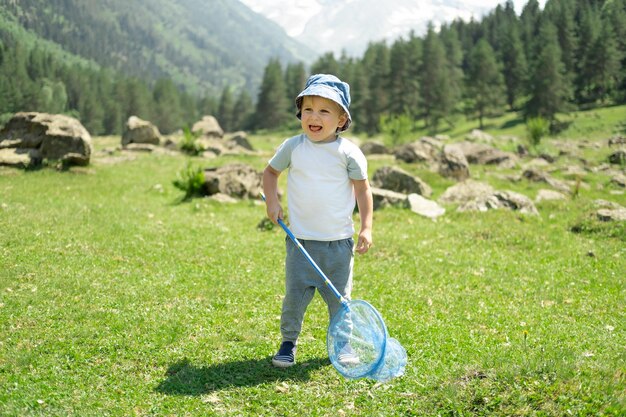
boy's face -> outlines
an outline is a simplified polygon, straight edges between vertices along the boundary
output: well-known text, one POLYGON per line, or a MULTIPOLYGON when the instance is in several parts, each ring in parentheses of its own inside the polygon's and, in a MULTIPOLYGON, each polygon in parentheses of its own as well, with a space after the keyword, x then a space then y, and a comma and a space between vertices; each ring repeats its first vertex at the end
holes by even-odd
POLYGON ((319 96, 305 96, 302 101, 301 124, 303 131, 312 141, 317 142, 331 141, 335 140, 337 129, 342 127, 347 121, 347 116, 341 107, 333 101, 319 96))

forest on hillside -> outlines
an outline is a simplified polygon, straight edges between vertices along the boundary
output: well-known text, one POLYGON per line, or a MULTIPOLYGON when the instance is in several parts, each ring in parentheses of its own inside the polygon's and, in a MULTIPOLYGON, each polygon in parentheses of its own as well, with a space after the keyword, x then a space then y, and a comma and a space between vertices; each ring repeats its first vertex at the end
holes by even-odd
POLYGON ((215 114, 226 131, 280 128, 294 121, 293 99, 302 88, 308 74, 322 72, 335 73, 352 87, 352 113, 355 131, 370 134, 378 133, 385 124, 420 121, 434 133, 448 128, 461 118, 476 119, 481 126, 484 118, 515 110, 524 118, 541 116, 558 128, 558 114, 577 109, 626 103, 626 0, 547 0, 543 11, 536 0, 529 0, 518 17, 511 1, 503 3, 479 21, 456 20, 437 29, 431 25, 424 36, 411 35, 390 43, 371 43, 362 57, 323 55, 307 69, 303 63, 284 63, 278 58, 271 59, 265 67, 261 86, 256 93, 228 86, 217 96, 196 96, 182 90, 168 77, 152 82, 143 78, 126 76, 109 68, 80 65, 61 61, 43 47, 29 44, 13 32, 0 30, 0 123, 15 111, 42 111, 75 115, 94 134, 119 134, 130 114, 153 121, 164 134, 188 126, 205 114, 215 114))

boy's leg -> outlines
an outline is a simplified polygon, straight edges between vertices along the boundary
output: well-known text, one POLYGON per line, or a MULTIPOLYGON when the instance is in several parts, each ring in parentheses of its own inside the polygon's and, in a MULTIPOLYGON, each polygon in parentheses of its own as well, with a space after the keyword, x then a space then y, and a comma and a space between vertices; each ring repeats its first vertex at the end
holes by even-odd
POLYGON ((288 239, 286 241, 286 256, 285 269, 286 273, 285 296, 282 306, 281 323, 281 333, 283 342, 292 342, 296 344, 301 330, 305 312, 315 293, 315 272, 306 259, 292 241, 288 239))
MULTIPOLYGON (((311 255, 316 261, 320 267, 331 281, 339 293, 345 298, 349 300, 351 296, 353 271, 354 253, 354 242, 352 238, 338 240, 340 241, 323 242, 316 256, 311 255)), ((322 284, 317 284, 318 290, 328 307, 329 318, 330 320, 341 307, 341 303, 331 289, 322 284)))

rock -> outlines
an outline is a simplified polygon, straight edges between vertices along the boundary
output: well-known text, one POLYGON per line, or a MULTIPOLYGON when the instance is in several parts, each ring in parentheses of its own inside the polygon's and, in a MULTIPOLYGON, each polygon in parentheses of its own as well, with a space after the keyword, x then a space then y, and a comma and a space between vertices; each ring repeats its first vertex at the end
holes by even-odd
POLYGON ((374 210, 381 208, 392 206, 395 207, 407 208, 409 205, 407 195, 402 193, 396 192, 375 187, 371 187, 373 198, 373 202, 374 210))
POLYGON ((552 177, 548 174, 540 170, 533 168, 528 168, 522 173, 522 177, 530 181, 535 182, 544 182, 550 185, 556 189, 563 192, 570 193, 570 186, 566 182, 556 179, 552 177))
POLYGON ((497 191, 486 197, 479 198, 461 205, 457 210, 461 212, 470 211, 486 211, 492 209, 507 209, 522 212, 520 213, 536 215, 539 213, 538 212, 532 201, 527 197, 521 194, 511 191, 497 191))
POLYGON ((201 120, 195 123, 192 127, 192 132, 201 134, 204 136, 221 139, 224 135, 224 132, 216 118, 213 116, 205 115, 201 120))
POLYGON ((626 150, 624 149, 619 149, 610 155, 609 154, 608 161, 609 163, 619 165, 625 165, 626 163, 626 150))
POLYGON ((447 203, 452 204, 469 202, 477 199, 484 198, 494 193, 494 189, 488 184, 469 179, 452 186, 447 189, 438 200, 441 203, 447 203))
POLYGON ((608 222, 617 221, 621 222, 622 221, 626 221, 626 208, 620 207, 621 208, 609 209, 599 209, 596 213, 597 218, 601 221, 608 222))
POLYGON ((385 166, 377 170, 374 174, 372 180, 372 186, 385 189, 406 194, 416 193, 428 197, 432 194, 432 189, 418 177, 412 175, 398 167, 385 166))
POLYGON ((213 153, 218 156, 225 153, 227 149, 223 141, 210 137, 201 137, 196 140, 196 142, 201 152, 209 151, 213 153))
POLYGON ((445 214, 445 208, 441 207, 434 201, 425 198, 418 194, 413 193, 408 195, 408 199, 409 207, 412 211, 420 215, 433 219, 445 214))
POLYGON ((482 164, 480 165, 495 164, 505 167, 512 167, 516 165, 518 160, 517 156, 514 154, 509 152, 505 152, 482 143, 461 142, 448 145, 457 149, 463 154, 469 163, 482 164))
POLYGON ((567 196, 557 191, 544 189, 540 189, 535 199, 536 202, 546 201, 561 200, 566 200, 567 196))
POLYGON ((495 138, 491 135, 483 131, 478 129, 474 129, 466 136, 467 140, 473 142, 492 143, 494 139, 495 138))
POLYGON ((126 147, 130 144, 147 144, 156 146, 160 145, 163 139, 157 127, 150 122, 141 119, 135 116, 130 116, 127 122, 121 140, 121 146, 126 147))
POLYGON ((360 148, 364 155, 383 154, 388 154, 389 150, 383 143, 376 141, 366 141, 360 148))
POLYGON ((394 150, 394 156, 398 159, 408 163, 417 162, 435 162, 439 157, 442 146, 440 142, 434 139, 425 137, 415 142, 403 145, 394 150))
POLYGON ((625 136, 616 135, 608 139, 608 145, 609 147, 626 145, 626 136, 625 136))
POLYGON ((247 165, 243 164, 231 164, 216 168, 209 168, 204 171, 205 181, 205 190, 207 195, 213 195, 219 193, 238 198, 258 198, 262 190, 262 173, 247 165))
POLYGON ((616 185, 622 188, 626 188, 626 175, 620 173, 616 173, 611 179, 611 183, 616 185))
POLYGON ((35 167, 41 164, 41 154, 38 149, 18 148, 5 148, 0 150, 0 165, 25 169, 35 167))
POLYGON ((226 143, 226 147, 230 149, 234 149, 239 148, 249 151, 253 151, 254 150, 247 137, 246 133, 242 131, 238 131, 240 132, 236 132, 230 136, 226 143))
MULTIPOLYGON (((16 166, 32 166, 39 165, 44 160, 64 161, 68 164, 79 160, 81 165, 89 164, 92 148, 91 137, 89 133, 77 119, 65 115, 31 112, 21 112, 15 114, 7 123, 0 133, 0 149, 16 149, 12 151, 4 151, 3 155, 10 159, 21 158, 21 162, 17 162, 16 166)), ((6 164, 11 164, 7 159, 6 164)))
POLYGON ((155 151, 158 147, 157 145, 146 143, 127 143, 129 144, 125 145, 124 149, 128 151, 141 152, 151 153, 155 151))
POLYGON ((469 165, 467 160, 461 151, 456 148, 448 146, 444 146, 439 167, 439 172, 442 176, 455 179, 458 181, 464 181, 470 177, 469 165))

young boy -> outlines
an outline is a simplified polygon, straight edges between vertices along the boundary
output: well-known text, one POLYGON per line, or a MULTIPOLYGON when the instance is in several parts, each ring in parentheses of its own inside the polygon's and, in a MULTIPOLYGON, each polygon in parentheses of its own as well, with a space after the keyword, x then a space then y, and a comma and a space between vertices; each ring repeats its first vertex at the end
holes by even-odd
MULTIPOLYGON (((285 140, 271 159, 263 174, 263 185, 267 207, 267 216, 276 224, 278 218, 283 218, 283 210, 277 197, 278 176, 288 168, 287 195, 291 230, 340 293, 349 300, 351 294, 354 247, 353 236, 355 232, 352 217, 356 200, 361 222, 355 251, 365 254, 372 244, 372 220, 373 202, 367 175, 367 161, 358 147, 338 134, 348 129, 352 120, 349 111, 350 100, 349 85, 330 74, 317 74, 309 78, 304 89, 296 98, 297 116, 301 121, 303 134, 285 140)), ((286 239, 286 292, 282 307, 281 324, 282 344, 271 362, 278 367, 288 367, 295 364, 296 347, 305 312, 317 289, 327 305, 330 319, 337 312, 341 304, 290 239, 286 239)), ((347 352, 342 356, 348 361, 359 361, 347 352)))

